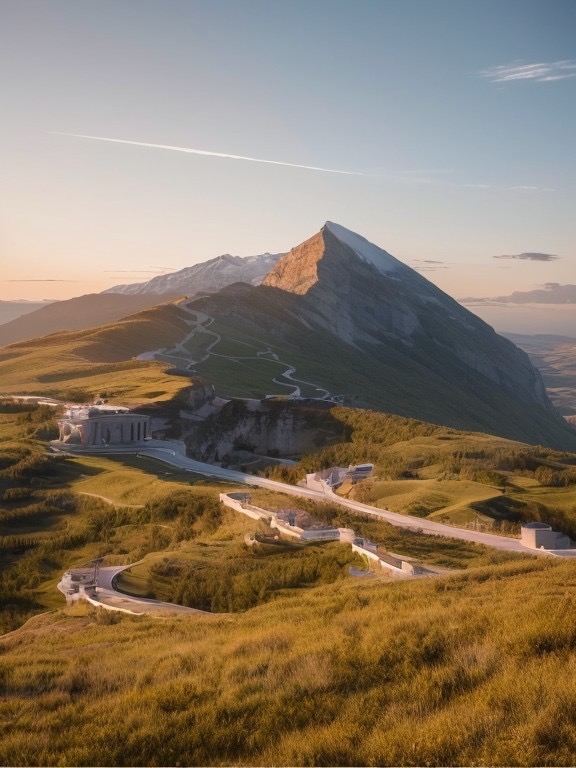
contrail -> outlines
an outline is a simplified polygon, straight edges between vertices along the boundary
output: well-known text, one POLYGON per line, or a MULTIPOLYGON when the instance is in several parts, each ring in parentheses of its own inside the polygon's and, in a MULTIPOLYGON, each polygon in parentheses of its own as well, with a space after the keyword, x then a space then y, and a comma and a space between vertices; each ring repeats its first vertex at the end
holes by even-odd
POLYGON ((55 135, 59 135, 103 141, 153 148, 175 151, 191 154, 206 156, 223 158, 269 164, 309 170, 347 175, 364 176, 369 175, 363 173, 324 168, 313 166, 303 165, 273 160, 250 157, 183 147, 133 141, 93 136, 56 132, 55 135))

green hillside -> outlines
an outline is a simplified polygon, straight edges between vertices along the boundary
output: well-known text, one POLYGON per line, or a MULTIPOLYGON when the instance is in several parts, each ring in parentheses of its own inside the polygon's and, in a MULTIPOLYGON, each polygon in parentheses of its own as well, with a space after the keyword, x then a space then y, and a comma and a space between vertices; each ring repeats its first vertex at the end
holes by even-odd
MULTIPOLYGON (((0 762, 11 765, 573 765, 576 752, 573 703, 576 630, 571 586, 576 575, 574 562, 503 553, 475 544, 419 534, 353 515, 334 505, 297 501, 320 519, 351 527, 389 550, 435 568, 440 575, 402 583, 383 576, 353 577, 348 567, 365 568, 344 544, 283 545, 260 552, 247 549, 243 538, 260 524, 219 507, 217 493, 235 486, 217 484, 138 458, 75 457, 69 459, 45 455, 42 442, 54 427, 52 410, 4 404, 0 416, 0 548, 0 617, 5 634, 0 637, 0 762), (211 609, 213 614, 164 618, 133 617, 80 606, 67 608, 55 585, 64 569, 103 555, 105 564, 137 563, 120 581, 124 590, 211 609)), ((574 486, 558 484, 571 476, 575 457, 473 433, 466 433, 389 415, 334 408, 346 440, 307 457, 286 472, 302 472, 308 464, 372 458, 378 479, 342 490, 351 495, 367 494, 403 509, 432 496, 446 508, 485 504, 505 476, 507 494, 538 495, 544 518, 574 486)), ((271 509, 293 506, 295 501, 267 491, 251 490, 254 502, 271 509)), ((576 512, 562 501, 567 518, 576 512)))

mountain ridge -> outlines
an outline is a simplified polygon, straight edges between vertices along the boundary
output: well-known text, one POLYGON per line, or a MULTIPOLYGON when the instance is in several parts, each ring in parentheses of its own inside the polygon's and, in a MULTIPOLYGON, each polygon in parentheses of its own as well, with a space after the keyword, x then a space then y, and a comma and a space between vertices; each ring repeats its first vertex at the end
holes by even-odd
POLYGON ((279 258, 281 254, 264 253, 256 256, 243 257, 224 254, 208 260, 165 275, 159 275, 146 282, 120 285, 107 289, 104 294, 117 293, 127 295, 149 293, 159 295, 170 294, 187 295, 191 296, 199 292, 219 290, 229 284, 236 282, 246 282, 253 285, 258 284, 279 258))
MULTIPOLYGON (((236 282, 216 292, 178 301, 178 313, 184 323, 164 337, 162 349, 152 348, 151 335, 140 334, 137 343, 115 345, 112 325, 105 334, 113 350, 130 349, 130 354, 196 371, 214 384, 218 393, 227 397, 262 398, 269 396, 343 398, 360 406, 462 429, 471 429, 518 440, 570 449, 576 447, 576 434, 549 402, 541 377, 524 352, 408 266, 355 233, 329 222, 317 233, 277 260, 260 285, 236 282)), ((158 303, 159 295, 100 294, 122 300, 151 297, 158 303)), ((134 323, 122 324, 122 334, 129 334, 134 323)))

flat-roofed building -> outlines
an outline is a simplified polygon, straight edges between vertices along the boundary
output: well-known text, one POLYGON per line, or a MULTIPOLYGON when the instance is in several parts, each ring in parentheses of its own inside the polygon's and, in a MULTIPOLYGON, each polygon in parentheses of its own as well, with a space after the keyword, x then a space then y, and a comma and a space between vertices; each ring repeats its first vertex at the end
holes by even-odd
POLYGON ((93 406, 70 406, 64 417, 58 420, 59 432, 59 442, 63 444, 88 447, 114 445, 128 445, 141 442, 150 437, 150 417, 130 412, 128 408, 104 405, 93 406))
POLYGON ((560 532, 554 531, 550 525, 542 522, 535 521, 526 523, 521 526, 521 545, 534 549, 556 550, 563 549, 569 549, 571 546, 571 541, 569 537, 560 532))

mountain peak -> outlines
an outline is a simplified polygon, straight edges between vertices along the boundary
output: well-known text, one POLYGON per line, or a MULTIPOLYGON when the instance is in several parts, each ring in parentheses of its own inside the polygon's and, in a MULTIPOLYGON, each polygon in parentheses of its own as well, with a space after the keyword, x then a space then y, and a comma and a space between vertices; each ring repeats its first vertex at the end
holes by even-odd
POLYGON ((199 263, 165 275, 159 275, 146 282, 112 287, 102 293, 173 295, 193 295, 200 292, 210 292, 219 290, 227 285, 237 282, 244 282, 257 285, 282 255, 268 253, 247 257, 236 256, 226 253, 204 262, 199 263))
POLYGON ((429 292, 431 285, 413 270, 382 249, 356 233, 336 223, 327 221, 321 230, 283 256, 264 278, 263 284, 301 295, 307 294, 320 283, 324 285, 331 283, 336 293, 341 293, 353 278, 369 284, 375 276, 374 269, 382 277, 396 285, 403 280, 408 280, 417 285, 421 293, 429 292))
POLYGON ((384 250, 371 243, 363 237, 339 224, 333 222, 327 221, 322 230, 323 232, 328 231, 333 235, 341 242, 353 250, 359 258, 366 262, 372 264, 380 272, 386 274, 391 272, 400 271, 407 268, 401 262, 384 250))

